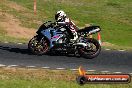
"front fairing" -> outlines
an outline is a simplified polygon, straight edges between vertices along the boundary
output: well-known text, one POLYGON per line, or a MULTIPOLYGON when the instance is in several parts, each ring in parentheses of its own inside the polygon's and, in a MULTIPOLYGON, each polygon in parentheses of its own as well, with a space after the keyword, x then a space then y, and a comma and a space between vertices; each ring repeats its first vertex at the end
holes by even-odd
POLYGON ((46 23, 42 24, 39 28, 36 33, 38 34, 42 33, 40 32, 44 30, 47 29, 46 25, 44 24, 46 23))
POLYGON ((48 28, 46 29, 41 31, 41 34, 47 38, 50 42, 50 47, 51 49, 54 45, 54 42, 57 42, 62 36, 63 38, 63 36, 62 32, 59 32, 53 28, 48 28))
POLYGON ((41 33, 41 31, 48 29, 51 25, 52 24, 56 22, 48 21, 44 23, 39 27, 39 28, 36 33, 39 34, 41 33))

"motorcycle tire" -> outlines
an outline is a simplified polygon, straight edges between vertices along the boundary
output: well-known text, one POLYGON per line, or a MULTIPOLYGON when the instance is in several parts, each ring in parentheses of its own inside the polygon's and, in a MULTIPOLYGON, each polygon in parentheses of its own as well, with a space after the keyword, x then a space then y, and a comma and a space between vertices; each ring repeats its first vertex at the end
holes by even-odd
POLYGON ((87 50, 85 46, 85 49, 84 47, 80 49, 79 50, 79 54, 83 57, 87 59, 92 59, 96 57, 100 54, 101 48, 101 46, 97 40, 93 38, 90 38, 86 39, 86 41, 87 42, 94 45, 96 47, 96 51, 92 53, 90 53, 94 50, 87 50))
POLYGON ((47 53, 49 49, 49 43, 47 39, 43 38, 39 41, 38 42, 38 38, 37 40, 38 36, 35 36, 29 41, 28 46, 29 51, 32 51, 30 52, 36 55, 42 55, 47 53), (41 42, 40 43, 40 41, 41 41, 41 42))

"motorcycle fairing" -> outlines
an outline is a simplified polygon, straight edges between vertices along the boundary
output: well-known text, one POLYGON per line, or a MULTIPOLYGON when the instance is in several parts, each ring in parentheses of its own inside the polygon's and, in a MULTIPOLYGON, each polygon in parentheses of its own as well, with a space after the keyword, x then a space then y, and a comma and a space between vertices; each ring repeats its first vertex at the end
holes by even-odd
POLYGON ((58 31, 53 28, 49 28, 40 32, 50 41, 50 47, 51 49, 54 45, 54 41, 55 42, 61 38, 62 36, 63 38, 63 36, 62 32, 56 32, 58 31))

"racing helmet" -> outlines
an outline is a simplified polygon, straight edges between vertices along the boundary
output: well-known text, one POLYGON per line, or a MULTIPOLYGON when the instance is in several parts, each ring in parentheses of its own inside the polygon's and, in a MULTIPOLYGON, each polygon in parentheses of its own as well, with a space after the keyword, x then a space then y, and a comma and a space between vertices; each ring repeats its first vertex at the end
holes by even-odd
POLYGON ((64 20, 66 16, 65 12, 61 10, 59 11, 57 11, 55 15, 55 20, 58 21, 64 21, 64 20))

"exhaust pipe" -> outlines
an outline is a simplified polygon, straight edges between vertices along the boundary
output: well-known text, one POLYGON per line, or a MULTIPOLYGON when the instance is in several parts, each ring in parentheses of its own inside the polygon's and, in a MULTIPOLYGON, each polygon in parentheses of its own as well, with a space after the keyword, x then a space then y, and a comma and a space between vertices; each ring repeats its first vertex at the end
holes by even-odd
POLYGON ((77 45, 85 47, 88 45, 85 43, 78 43, 74 45, 77 45))
POLYGON ((89 35, 92 34, 96 33, 102 30, 99 28, 95 28, 97 29, 94 29, 90 31, 89 30, 89 35))

